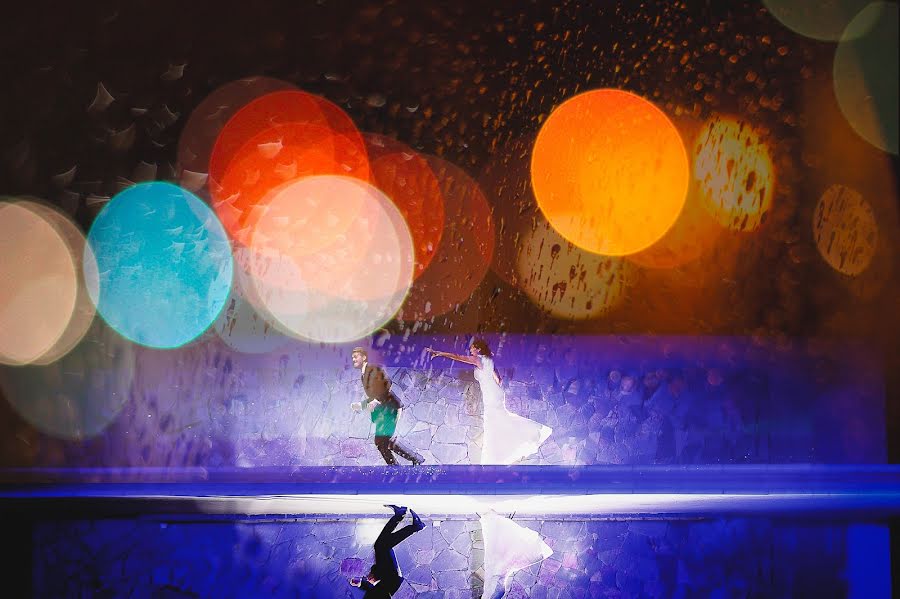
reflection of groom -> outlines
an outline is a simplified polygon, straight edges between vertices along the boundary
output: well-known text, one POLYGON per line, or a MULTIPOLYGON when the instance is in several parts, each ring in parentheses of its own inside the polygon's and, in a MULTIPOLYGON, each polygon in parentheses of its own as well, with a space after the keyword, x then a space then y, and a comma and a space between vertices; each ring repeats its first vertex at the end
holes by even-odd
POLYGON ((361 347, 355 347, 351 353, 353 367, 361 370, 361 380, 366 396, 362 402, 353 402, 350 407, 356 411, 366 410, 371 413, 371 419, 375 424, 375 445, 388 465, 398 464, 394 453, 418 466, 424 461, 422 456, 393 438, 403 405, 394 393, 390 391, 391 384, 382 367, 367 363, 367 351, 361 347))

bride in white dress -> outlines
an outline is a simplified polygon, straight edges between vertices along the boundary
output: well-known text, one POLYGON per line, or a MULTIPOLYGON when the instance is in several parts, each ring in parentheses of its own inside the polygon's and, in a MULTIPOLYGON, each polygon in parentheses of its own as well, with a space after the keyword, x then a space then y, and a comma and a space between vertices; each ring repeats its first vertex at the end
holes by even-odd
POLYGON ((551 435, 552 429, 540 423, 510 412, 506 409, 504 392, 500 385, 500 380, 495 370, 491 350, 485 341, 477 339, 470 344, 470 355, 466 356, 434 350, 430 347, 426 350, 433 356, 445 357, 475 366, 475 377, 479 384, 482 393, 484 408, 483 438, 481 464, 512 464, 536 452, 541 444, 551 435))

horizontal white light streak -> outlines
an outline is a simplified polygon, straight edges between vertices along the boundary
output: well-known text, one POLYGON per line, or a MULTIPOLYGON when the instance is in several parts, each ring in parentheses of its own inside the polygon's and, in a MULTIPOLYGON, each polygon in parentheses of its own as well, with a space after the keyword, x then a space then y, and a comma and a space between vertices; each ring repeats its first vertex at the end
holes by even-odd
MULTIPOLYGON (((639 514, 691 514, 696 515, 783 512, 788 511, 839 511, 878 508, 900 512, 900 495, 894 493, 874 494, 772 494, 601 494, 579 495, 452 495, 424 494, 420 495, 380 494, 281 495, 246 497, 212 496, 191 498, 197 502, 196 511, 209 514, 281 515, 366 516, 390 513, 383 506, 387 504, 406 505, 423 515, 474 516, 491 511, 504 515, 519 517, 597 516, 639 514)), ((184 500, 185 496, 173 497, 151 496, 144 499, 161 499, 184 500)))

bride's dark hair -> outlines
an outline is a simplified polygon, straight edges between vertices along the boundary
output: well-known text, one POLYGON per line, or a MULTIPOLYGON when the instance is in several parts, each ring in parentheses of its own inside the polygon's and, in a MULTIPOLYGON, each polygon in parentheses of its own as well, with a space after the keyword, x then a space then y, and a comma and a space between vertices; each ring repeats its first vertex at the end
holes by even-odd
POLYGON ((470 347, 474 347, 478 351, 480 355, 487 357, 492 357, 492 353, 487 343, 481 339, 477 338, 472 340, 470 347))

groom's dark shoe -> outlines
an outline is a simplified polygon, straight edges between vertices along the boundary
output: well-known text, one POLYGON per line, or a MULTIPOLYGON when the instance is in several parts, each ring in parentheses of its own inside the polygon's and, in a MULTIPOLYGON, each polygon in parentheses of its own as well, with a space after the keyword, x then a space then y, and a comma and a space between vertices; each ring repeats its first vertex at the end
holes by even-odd
POLYGON ((416 512, 410 509, 410 513, 412 518, 412 523, 418 532, 419 531, 425 528, 425 525, 416 512))
POLYGON ((405 516, 408 508, 404 506, 399 506, 391 504, 385 504, 385 507, 391 508, 394 512, 394 516, 405 516))

